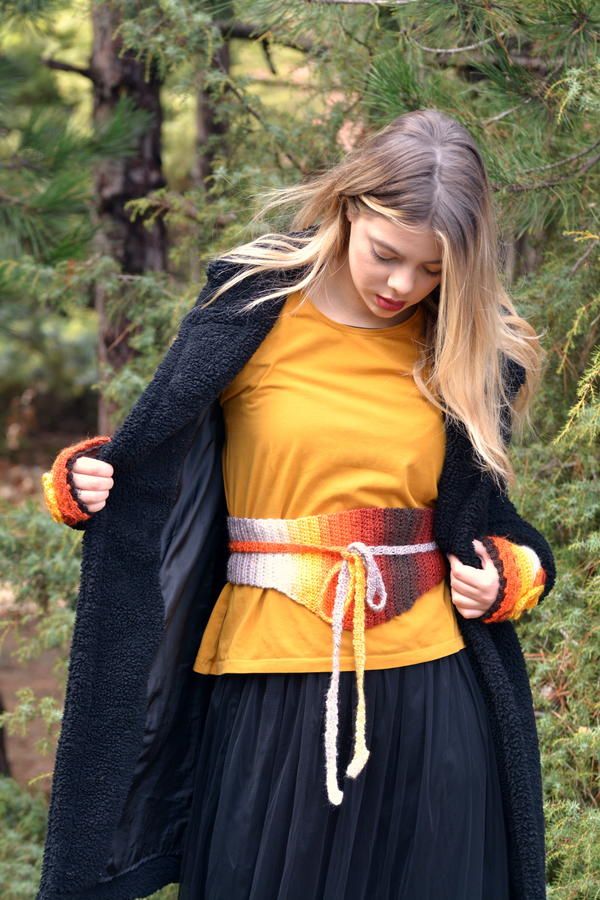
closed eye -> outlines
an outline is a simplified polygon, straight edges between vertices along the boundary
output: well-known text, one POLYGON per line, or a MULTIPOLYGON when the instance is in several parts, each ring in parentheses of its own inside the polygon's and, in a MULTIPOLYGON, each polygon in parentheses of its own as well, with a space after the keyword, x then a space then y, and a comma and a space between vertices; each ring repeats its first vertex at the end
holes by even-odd
MULTIPOLYGON (((386 258, 379 255, 374 249, 375 248, 370 248, 371 255, 378 261, 383 262, 391 262, 393 258, 386 258)), ((441 274, 441 271, 432 272, 424 267, 423 269, 426 273, 432 277, 435 277, 441 274)))

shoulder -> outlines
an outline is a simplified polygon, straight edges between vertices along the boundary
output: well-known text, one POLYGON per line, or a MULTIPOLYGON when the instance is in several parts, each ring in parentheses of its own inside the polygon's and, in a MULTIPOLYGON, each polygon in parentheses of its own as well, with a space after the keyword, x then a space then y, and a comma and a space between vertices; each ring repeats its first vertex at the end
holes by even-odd
MULTIPOLYGON (((225 256, 212 259, 208 264, 206 270, 206 283, 196 301, 194 310, 210 300, 215 291, 230 280, 241 274, 246 276, 228 288, 206 307, 206 312, 211 319, 236 318, 242 313, 242 307, 249 302, 266 296, 275 290, 290 289, 306 274, 307 265, 284 269, 268 269, 257 272, 249 272, 254 267, 247 263, 231 260, 225 256)), ((284 295, 256 306, 251 312, 243 315, 246 319, 253 318, 255 313, 260 319, 265 315, 276 316, 285 299, 284 295)), ((314 232, 314 227, 301 231, 284 233, 285 239, 303 238, 314 232)))

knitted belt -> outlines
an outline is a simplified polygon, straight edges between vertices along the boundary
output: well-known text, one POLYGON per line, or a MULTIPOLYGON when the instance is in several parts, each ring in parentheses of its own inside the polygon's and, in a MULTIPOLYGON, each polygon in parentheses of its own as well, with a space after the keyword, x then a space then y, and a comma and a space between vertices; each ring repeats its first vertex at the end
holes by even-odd
POLYGON ((293 519, 227 517, 230 553, 227 566, 228 582, 276 589, 305 606, 332 626, 333 645, 331 678, 326 699, 325 757, 327 794, 331 803, 340 805, 344 796, 337 783, 337 749, 341 629, 352 630, 358 700, 354 727, 354 755, 345 772, 353 779, 363 770, 369 755, 365 734, 366 716, 364 690, 365 650, 365 630, 410 610, 417 598, 440 582, 447 572, 446 559, 433 539, 433 510, 428 508, 373 507, 347 510, 336 513, 305 516, 293 519))

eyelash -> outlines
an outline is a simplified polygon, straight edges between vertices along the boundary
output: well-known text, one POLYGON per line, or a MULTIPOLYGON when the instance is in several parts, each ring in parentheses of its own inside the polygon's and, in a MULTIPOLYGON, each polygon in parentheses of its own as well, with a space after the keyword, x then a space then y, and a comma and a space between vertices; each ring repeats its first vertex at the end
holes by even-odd
MULTIPOLYGON (((377 260, 383 262, 388 262, 392 260, 379 256, 372 247, 370 250, 372 256, 377 260)), ((424 269, 424 270, 429 276, 434 277, 441 274, 440 272, 431 272, 430 270, 424 269)))

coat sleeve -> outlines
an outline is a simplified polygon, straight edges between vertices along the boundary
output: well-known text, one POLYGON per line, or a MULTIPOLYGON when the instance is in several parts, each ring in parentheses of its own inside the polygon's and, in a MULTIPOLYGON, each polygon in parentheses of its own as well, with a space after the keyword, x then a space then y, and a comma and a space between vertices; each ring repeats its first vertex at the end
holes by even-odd
MULTIPOLYGON (((73 481, 73 465, 80 456, 94 456, 101 447, 113 439, 107 435, 98 435, 83 439, 60 450, 53 462, 50 469, 42 474, 41 479, 44 499, 51 516, 57 523, 64 524, 76 530, 85 530, 93 515, 84 502, 77 497, 73 481)), ((212 260, 207 267, 207 281, 197 297, 193 306, 180 322, 177 338, 181 341, 188 328, 200 314, 200 306, 207 299, 219 280, 230 272, 220 260, 212 260)))
MULTIPOLYGON (((520 515, 505 489, 494 486, 491 491, 488 509, 488 532, 481 540, 497 568, 500 584, 497 598, 481 620, 487 623, 519 619, 525 609, 531 609, 544 599, 552 589, 556 578, 555 561, 551 547, 543 535, 520 515)), ((507 359, 505 372, 509 396, 512 401, 518 392, 526 377, 525 369, 514 360, 507 359)), ((506 444, 510 443, 512 435, 512 409, 505 409, 502 421, 503 436, 506 444)))

